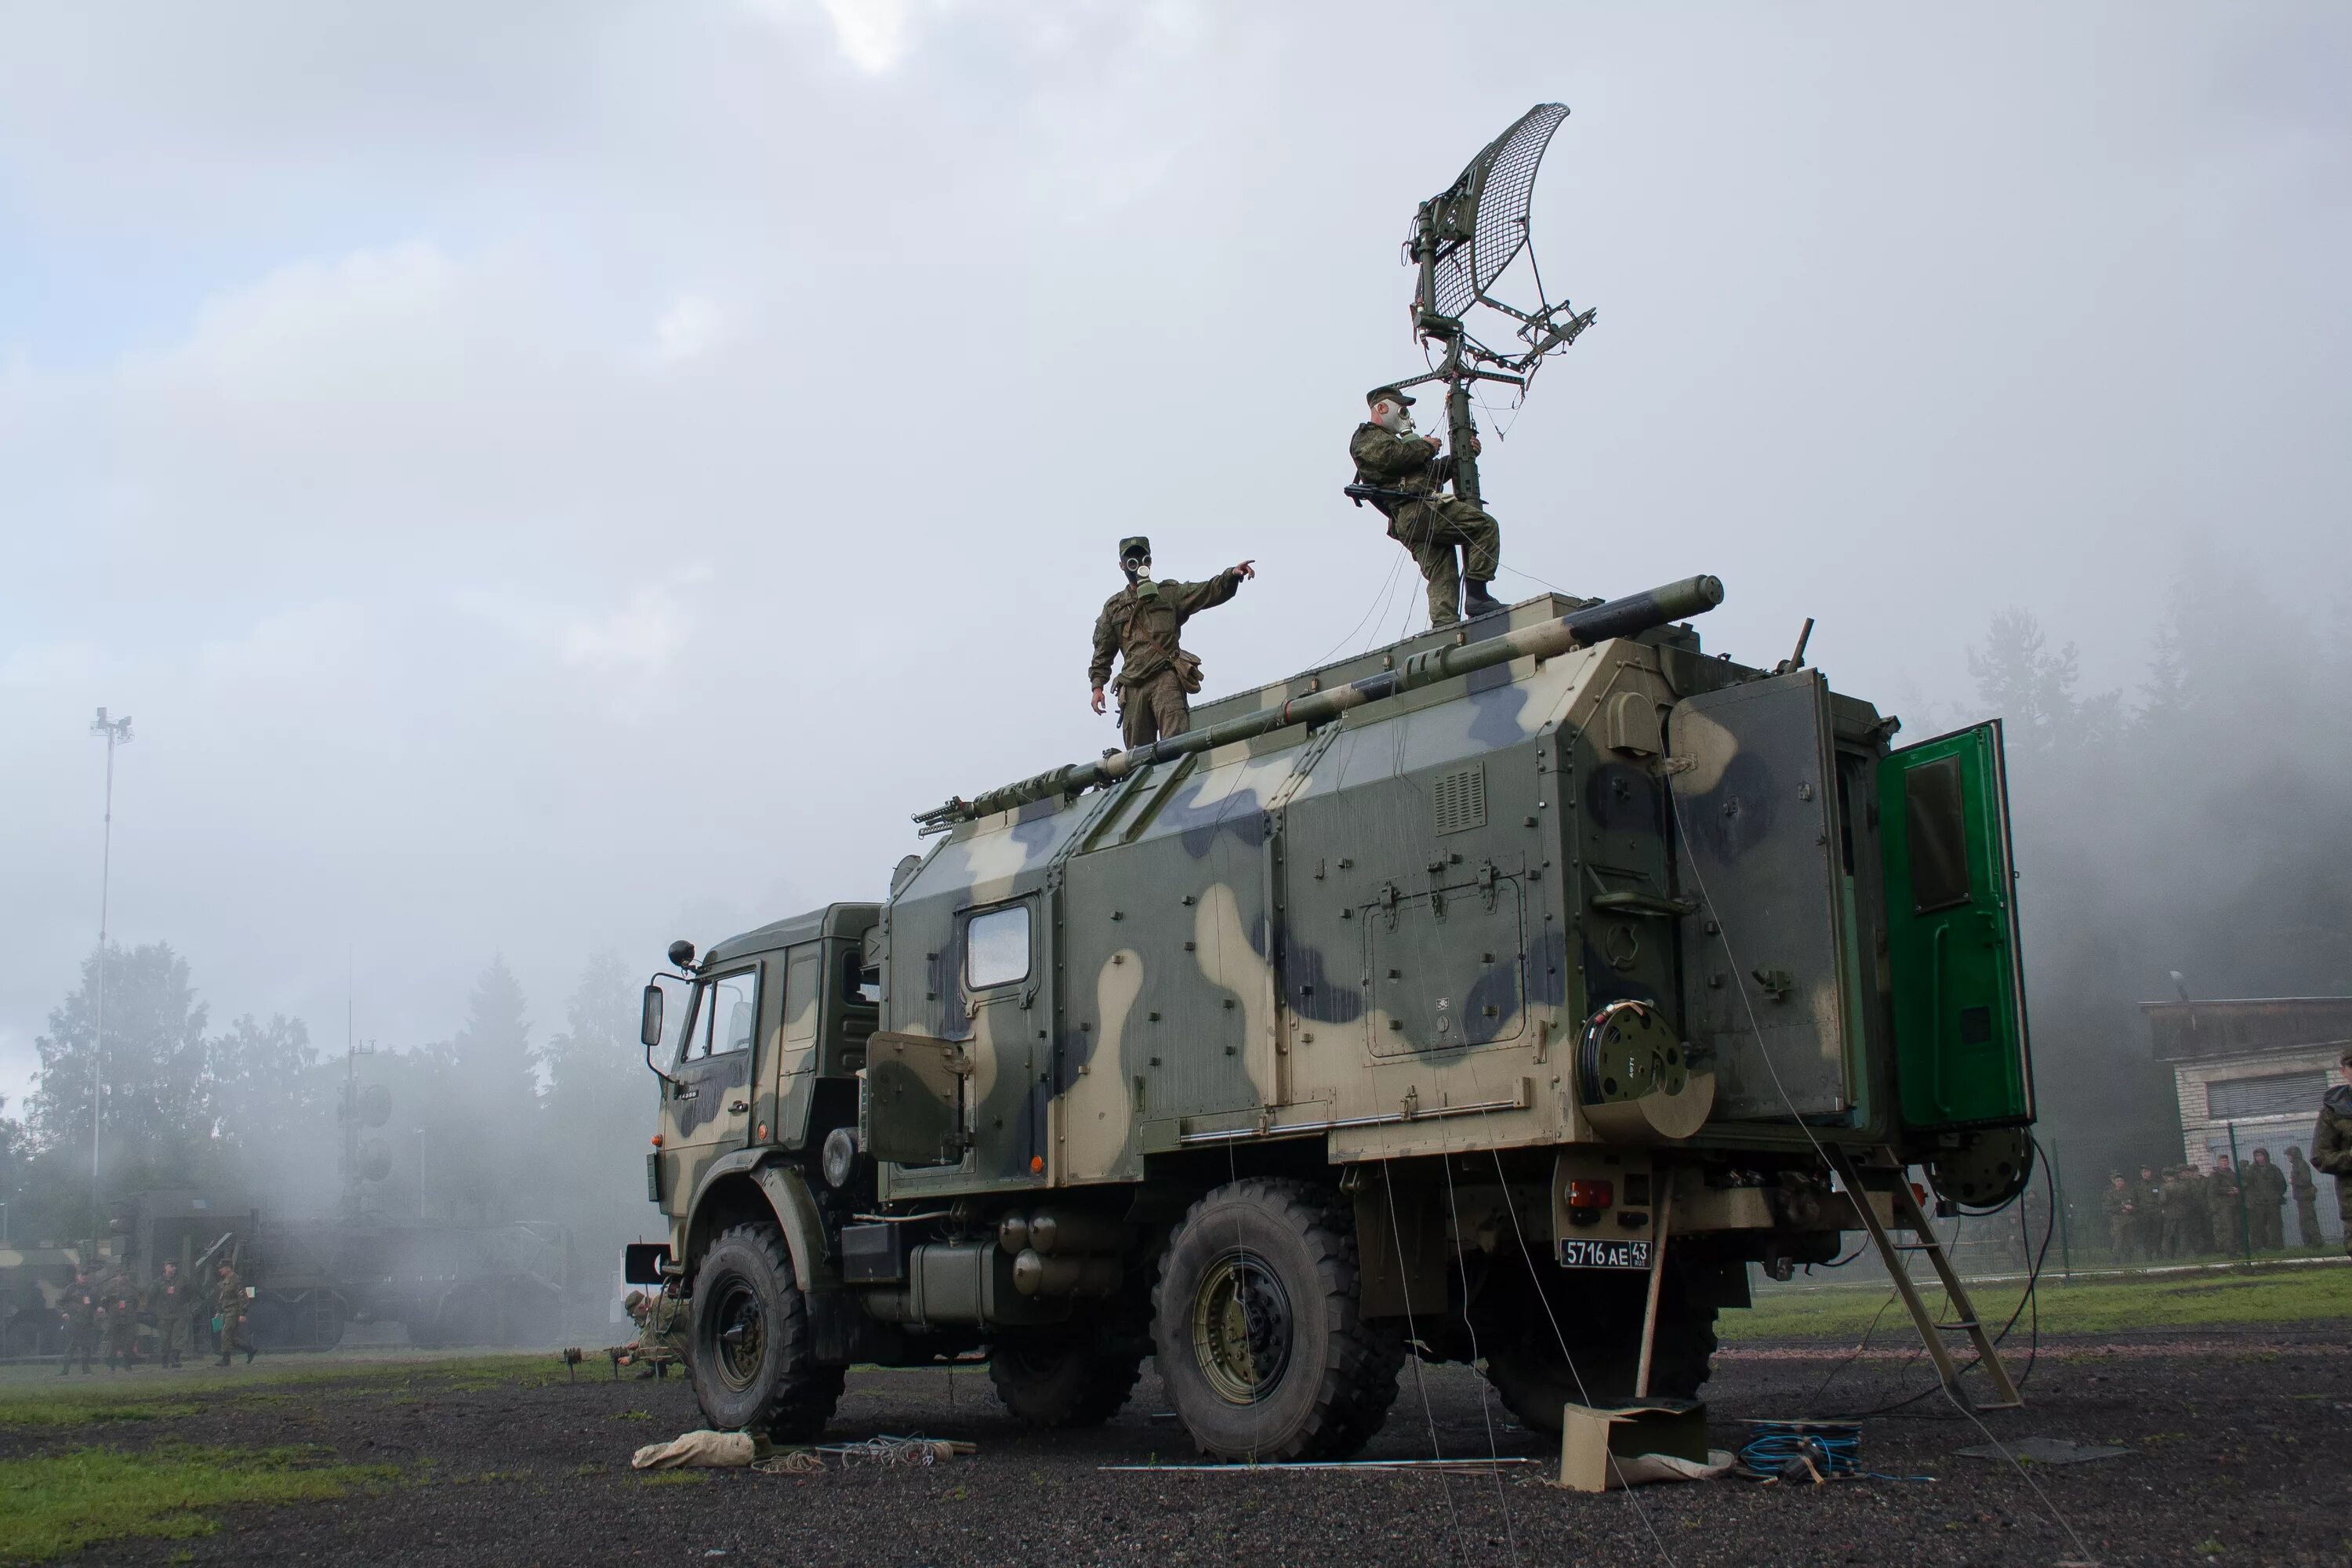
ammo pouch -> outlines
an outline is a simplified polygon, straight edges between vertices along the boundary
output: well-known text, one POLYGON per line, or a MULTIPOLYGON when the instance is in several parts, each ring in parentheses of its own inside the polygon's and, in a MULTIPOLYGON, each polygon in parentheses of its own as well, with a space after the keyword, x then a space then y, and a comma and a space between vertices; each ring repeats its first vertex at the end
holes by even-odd
POLYGON ((1202 661, 1196 655, 1179 649, 1172 661, 1172 667, 1182 690, 1188 694, 1198 694, 1202 689, 1203 684, 1202 661))

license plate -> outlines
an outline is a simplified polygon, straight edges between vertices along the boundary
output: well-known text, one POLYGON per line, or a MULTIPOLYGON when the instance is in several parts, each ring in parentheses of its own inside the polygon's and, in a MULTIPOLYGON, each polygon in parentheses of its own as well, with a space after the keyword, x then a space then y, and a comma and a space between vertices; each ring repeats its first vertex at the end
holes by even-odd
POLYGON ((1610 1239, 1576 1237, 1559 1241, 1560 1262, 1563 1267, 1579 1268, 1647 1269, 1651 1262, 1651 1242, 1646 1239, 1610 1239))

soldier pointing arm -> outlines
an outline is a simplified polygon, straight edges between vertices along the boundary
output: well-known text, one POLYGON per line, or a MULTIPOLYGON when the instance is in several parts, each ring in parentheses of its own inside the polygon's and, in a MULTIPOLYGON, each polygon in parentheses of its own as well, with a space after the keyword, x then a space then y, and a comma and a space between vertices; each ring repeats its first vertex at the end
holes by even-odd
MULTIPOLYGON (((1499 526, 1476 502, 1441 492, 1454 475, 1454 458, 1441 455, 1441 439, 1417 432, 1409 409, 1415 400, 1395 386, 1383 386, 1366 395, 1371 416, 1358 427, 1349 444, 1359 481, 1413 498, 1372 501, 1389 519, 1389 533, 1410 552, 1426 581, 1432 626, 1458 623, 1464 611, 1474 618, 1505 607, 1492 596, 1488 586, 1499 565, 1499 526)), ((1479 452, 1474 436, 1471 455, 1479 452)))
POLYGON ((1179 646, 1180 629, 1192 615, 1232 599, 1243 581, 1255 577, 1254 563, 1247 560, 1202 583, 1152 579, 1150 540, 1138 536, 1120 541, 1120 563, 1129 584, 1106 602, 1095 626, 1089 675, 1092 711, 1104 713, 1114 654, 1121 660, 1116 685, 1120 697, 1122 737, 1129 749, 1187 731, 1190 726, 1189 694, 1201 689, 1200 661, 1179 646))

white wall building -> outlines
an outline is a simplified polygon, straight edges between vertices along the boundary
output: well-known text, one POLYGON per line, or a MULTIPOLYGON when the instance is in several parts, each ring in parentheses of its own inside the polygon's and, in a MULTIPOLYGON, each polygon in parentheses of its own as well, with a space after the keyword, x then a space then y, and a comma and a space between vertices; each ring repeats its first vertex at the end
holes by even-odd
MULTIPOLYGON (((2352 1047, 2352 998, 2318 997, 2144 1003, 2155 1057, 2173 1069, 2187 1160, 2210 1172, 2219 1157, 2230 1154, 2233 1131, 2240 1163, 2248 1163, 2256 1148, 2267 1149, 2273 1163, 2291 1170, 2285 1150, 2292 1143, 2308 1154, 2320 1102, 2344 1051, 2352 1047)), ((2331 1177, 2315 1173, 2322 1228, 2333 1238, 2345 1234, 2331 1177)), ((2289 1245, 2298 1242, 2292 1197, 2284 1218, 2289 1245)))

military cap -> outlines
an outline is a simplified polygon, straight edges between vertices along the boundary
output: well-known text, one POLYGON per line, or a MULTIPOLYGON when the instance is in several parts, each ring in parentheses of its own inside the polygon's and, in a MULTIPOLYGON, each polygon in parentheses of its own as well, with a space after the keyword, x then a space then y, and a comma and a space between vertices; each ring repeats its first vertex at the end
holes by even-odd
POLYGON ((1395 385, 1384 385, 1371 389, 1366 395, 1367 405, 1373 405, 1384 400, 1396 402, 1402 406, 1411 406, 1417 401, 1395 385))
POLYGON ((2352 1067, 2352 1049, 2347 1049, 2339 1058, 2339 1066, 2352 1067))
POLYGON ((625 1311, 634 1313, 645 1305, 646 1299, 645 1292, 639 1289, 632 1289, 625 1296, 623 1304, 625 1311))
POLYGON ((1152 548, 1147 536, 1132 536, 1120 540, 1118 552, 1122 562, 1136 557, 1150 557, 1152 548))

